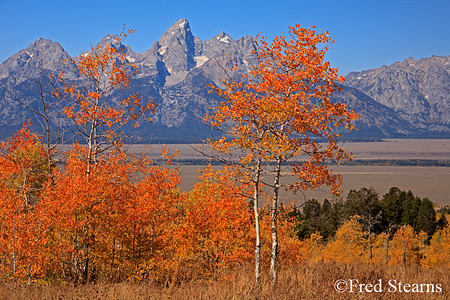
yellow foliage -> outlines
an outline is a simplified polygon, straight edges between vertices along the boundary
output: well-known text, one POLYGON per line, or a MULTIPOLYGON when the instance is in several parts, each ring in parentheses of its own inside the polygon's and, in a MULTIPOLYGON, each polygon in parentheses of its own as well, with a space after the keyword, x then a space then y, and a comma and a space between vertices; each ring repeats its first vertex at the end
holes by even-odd
POLYGON ((423 260, 422 261, 422 265, 428 268, 450 268, 450 227, 448 226, 441 231, 437 231, 433 236, 430 242, 430 245, 426 248, 423 260))
POLYGON ((389 265, 397 265, 405 263, 409 265, 414 264, 419 264, 424 250, 424 242, 426 238, 423 233, 419 234, 416 234, 411 226, 406 225, 398 229, 394 235, 390 243, 391 247, 389 251, 389 265))
POLYGON ((364 231, 361 224, 358 221, 360 217, 358 216, 353 216, 337 231, 334 240, 328 243, 324 250, 324 261, 334 261, 350 263, 351 262, 364 262, 368 260, 368 242, 364 237, 366 233, 364 231))

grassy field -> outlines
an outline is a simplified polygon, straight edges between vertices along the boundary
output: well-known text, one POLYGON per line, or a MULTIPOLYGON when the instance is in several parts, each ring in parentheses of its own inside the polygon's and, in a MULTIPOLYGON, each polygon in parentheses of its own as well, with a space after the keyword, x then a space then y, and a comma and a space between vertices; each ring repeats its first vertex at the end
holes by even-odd
MULTIPOLYGON (((260 289, 255 289, 251 273, 247 273, 243 268, 236 269, 223 279, 202 281, 197 280, 179 281, 174 284, 169 283, 164 287, 147 282, 138 284, 124 283, 113 284, 107 283, 100 283, 83 286, 60 286, 16 285, 12 283, 0 285, 0 299, 16 300, 29 299, 118 299, 181 299, 185 300, 202 299, 275 299, 279 300, 290 299, 397 299, 450 299, 450 273, 445 270, 433 270, 423 269, 415 266, 405 267, 389 267, 374 265, 361 265, 319 262, 281 269, 279 273, 279 281, 276 292, 272 292, 268 278, 264 276, 260 289)), ((251 270, 253 266, 247 266, 246 270, 251 270)), ((263 274, 268 274, 266 269, 263 274)))

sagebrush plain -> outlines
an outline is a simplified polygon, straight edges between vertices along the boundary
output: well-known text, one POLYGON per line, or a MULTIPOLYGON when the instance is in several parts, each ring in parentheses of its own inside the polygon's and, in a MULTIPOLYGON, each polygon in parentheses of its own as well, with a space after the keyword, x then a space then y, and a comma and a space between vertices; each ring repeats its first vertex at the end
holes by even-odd
MULTIPOLYGON (((406 191, 410 190, 416 195, 428 198, 435 203, 441 206, 450 205, 450 167, 396 166, 365 166, 360 166, 331 166, 334 171, 343 175, 342 195, 346 196, 351 189, 358 190, 362 187, 372 187, 382 195, 388 192, 390 188, 394 186, 406 191)), ((427 160, 450 161, 450 140, 442 139, 386 139, 378 142, 344 142, 342 145, 354 154, 354 160, 427 160)), ((180 171, 182 182, 179 188, 183 191, 189 191, 198 179, 199 171, 206 165, 186 164, 180 164, 180 171)), ((281 196, 283 201, 299 204, 306 199, 313 198, 322 201, 326 198, 331 199, 332 195, 328 188, 323 188, 295 195, 284 192, 281 196)), ((180 153, 179 160, 201 160, 209 158, 196 150, 198 145, 178 144, 171 144, 167 147, 173 151, 178 150, 180 153)), ((134 145, 129 147, 130 153, 144 153, 155 159, 159 158, 161 145, 134 145)))

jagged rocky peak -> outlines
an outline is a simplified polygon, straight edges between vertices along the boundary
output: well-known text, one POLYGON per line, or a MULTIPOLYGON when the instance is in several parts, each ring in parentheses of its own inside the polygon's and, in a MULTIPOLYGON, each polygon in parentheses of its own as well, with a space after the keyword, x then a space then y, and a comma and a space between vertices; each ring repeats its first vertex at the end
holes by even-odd
POLYGON ((195 36, 194 38, 195 50, 195 56, 201 56, 203 51, 203 44, 200 38, 195 36))
MULTIPOLYGON (((21 55, 23 57, 34 60, 42 60, 43 58, 48 62, 52 62, 61 61, 62 58, 68 57, 68 55, 63 48, 58 42, 53 42, 49 39, 40 38, 34 42, 28 47, 17 54, 21 55)), ((10 57, 14 59, 14 56, 10 57)))
POLYGON ((220 56, 225 54, 223 53, 227 53, 227 50, 234 45, 234 41, 231 37, 231 36, 222 31, 222 32, 211 39, 209 40, 205 40, 203 44, 203 55, 210 58, 216 56, 220 56))
POLYGON ((69 56, 58 42, 53 42, 49 39, 40 38, 32 43, 27 48, 20 51, 9 58, 0 65, 0 79, 5 78, 13 74, 17 82, 21 82, 30 77, 36 76, 43 68, 47 70, 54 71, 61 70, 61 61, 69 56))
POLYGON ((162 47, 171 45, 175 41, 184 42, 188 43, 187 47, 191 46, 193 50, 194 42, 194 38, 191 31, 189 23, 184 17, 178 21, 168 28, 168 29, 162 36, 159 42, 162 47))
POLYGON ((173 75, 182 72, 186 72, 195 67, 196 65, 194 58, 195 56, 195 44, 194 38, 187 20, 183 18, 171 26, 162 36, 156 47, 157 52, 161 58, 170 74, 173 75))
POLYGON ((96 45, 99 46, 102 48, 105 47, 109 45, 117 49, 121 49, 125 52, 127 52, 128 49, 127 48, 120 40, 118 40, 116 35, 110 34, 108 34, 96 45))
POLYGON ((63 50, 62 46, 57 42, 51 42, 53 41, 49 39, 39 38, 28 47, 27 49, 32 50, 38 49, 39 50, 44 51, 48 49, 54 48, 55 49, 63 50))
POLYGON ((218 42, 228 44, 230 44, 230 41, 234 41, 231 37, 231 36, 222 31, 220 34, 216 35, 213 39, 218 42))

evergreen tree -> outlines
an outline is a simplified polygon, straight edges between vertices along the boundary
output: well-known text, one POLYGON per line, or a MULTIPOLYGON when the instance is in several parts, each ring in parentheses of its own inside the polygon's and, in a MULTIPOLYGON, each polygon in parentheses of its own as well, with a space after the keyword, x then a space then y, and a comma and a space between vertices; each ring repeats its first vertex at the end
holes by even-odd
POLYGON ((409 225, 413 227, 416 232, 418 232, 417 227, 417 219, 419 211, 419 207, 421 206, 421 199, 418 197, 414 197, 414 196, 411 191, 408 191, 405 195, 405 199, 403 208, 402 223, 404 225, 409 225))
POLYGON ((326 242, 329 238, 333 237, 339 227, 340 223, 340 219, 336 218, 336 213, 335 215, 333 206, 329 200, 325 199, 321 207, 319 217, 319 232, 326 242))
POLYGON ((436 225, 436 230, 442 230, 447 227, 449 223, 448 222, 446 217, 445 214, 440 214, 439 218, 436 225))
POLYGON ((344 204, 346 217, 348 218, 355 215, 362 217, 363 225, 364 230, 369 231, 373 231, 377 224, 381 222, 381 205, 378 194, 372 187, 369 189, 363 187, 359 191, 353 190, 350 191, 344 204))
POLYGON ((417 232, 421 232, 422 231, 426 232, 429 236, 431 239, 431 237, 434 233, 435 232, 437 223, 436 218, 436 212, 435 212, 433 203, 427 198, 424 198, 419 208, 417 218, 417 228, 415 228, 417 232))
POLYGON ((315 199, 310 199, 305 202, 302 212, 298 214, 297 221, 297 225, 295 226, 295 230, 299 239, 309 238, 314 232, 319 231, 319 217, 321 209, 321 204, 315 199))
POLYGON ((338 201, 332 204, 327 198, 321 205, 316 199, 311 199, 306 201, 302 212, 297 212, 297 225, 295 226, 295 230, 299 239, 309 238, 314 232, 319 232, 323 239, 325 241, 334 236, 336 232, 343 222, 342 213, 342 203, 338 201))
POLYGON ((402 218, 403 214, 404 204, 406 193, 401 191, 398 187, 392 187, 387 194, 384 195, 381 201, 381 207, 383 218, 383 228, 389 232, 394 228, 400 226, 402 222, 402 218))

